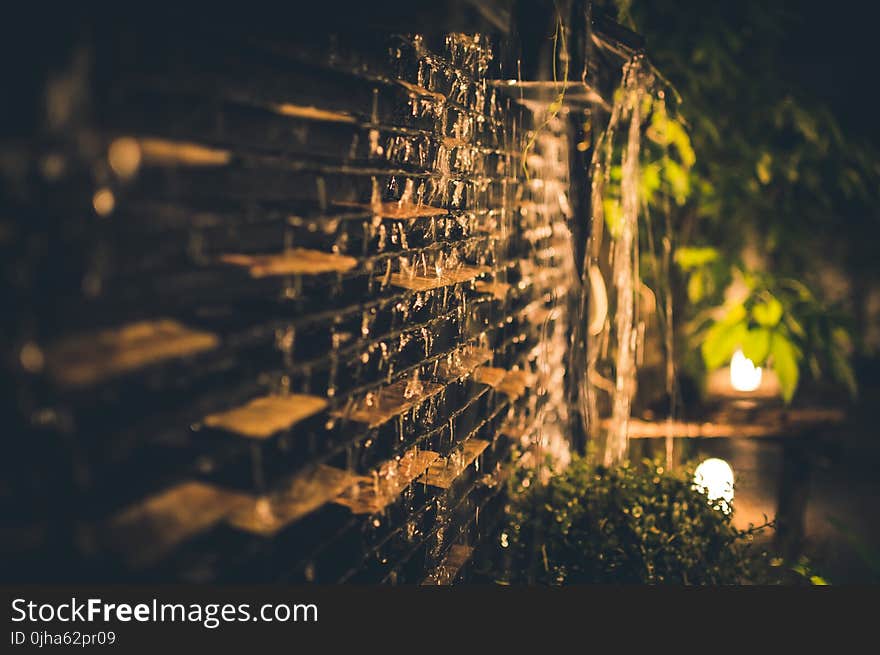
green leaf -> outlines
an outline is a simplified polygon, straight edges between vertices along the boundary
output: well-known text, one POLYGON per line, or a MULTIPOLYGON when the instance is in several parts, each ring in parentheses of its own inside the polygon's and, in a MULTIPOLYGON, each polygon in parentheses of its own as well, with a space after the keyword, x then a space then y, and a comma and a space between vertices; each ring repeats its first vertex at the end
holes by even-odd
POLYGON ((735 351, 741 344, 747 332, 747 327, 744 321, 733 323, 723 321, 713 325, 707 332, 706 338, 701 347, 702 356, 707 370, 711 371, 716 369, 728 362, 735 351))
POLYGON ((807 359, 811 374, 813 378, 817 380, 821 378, 822 373, 822 369, 820 365, 818 357, 814 354, 810 354, 807 359))
POLYGON ((683 247, 676 250, 674 257, 675 262, 679 265, 682 270, 687 271, 704 266, 718 260, 720 255, 717 249, 710 247, 683 247))
POLYGON ((804 283, 794 279, 786 278, 781 282, 796 292, 800 301, 811 303, 816 301, 813 293, 804 283))
POLYGON ((752 315, 756 322, 760 325, 771 328, 776 326, 780 322, 783 312, 783 307, 780 301, 771 295, 769 300, 755 305, 752 310, 752 315))
POLYGON ((640 185, 640 194, 642 198, 649 202, 651 202, 656 192, 661 187, 660 170, 660 165, 657 161, 642 167, 640 185))
POLYGON ((789 313, 784 315, 784 323, 794 335, 802 339, 806 339, 806 333, 800 322, 789 313))
POLYGON ((836 326, 831 331, 832 344, 843 352, 846 353, 852 351, 852 341, 849 333, 844 327, 836 326))
POLYGON ((669 120, 666 126, 668 137, 678 152, 681 162, 685 168, 690 169, 696 163, 696 156, 688 133, 680 123, 674 120, 669 120))
POLYGON ((616 238, 620 236, 622 225, 622 208, 620 203, 613 199, 604 199, 603 204, 604 216, 606 224, 611 235, 616 238))
POLYGON ((762 185, 767 185, 771 180, 772 174, 770 168, 772 161, 770 153, 764 152, 756 165, 756 174, 762 185))
POLYGON ((652 114, 651 119, 651 126, 647 131, 646 136, 654 142, 660 145, 667 145, 669 140, 667 133, 668 118, 665 112, 659 111, 652 114))
POLYGON ((704 293, 704 277, 702 271, 696 271, 689 278, 687 286, 687 295, 690 302, 695 304, 702 300, 704 293))
POLYGON ((852 342, 849 332, 843 327, 838 325, 830 330, 830 338, 827 345, 827 354, 833 378, 845 386, 852 397, 857 397, 858 385, 854 372, 850 363, 850 354, 852 350, 852 342))
POLYGON ((684 205, 690 193, 690 178, 686 170, 680 164, 670 159, 666 164, 664 171, 664 176, 671 189, 672 195, 677 205, 684 205))
POLYGON ((779 379, 784 401, 790 402, 798 385, 799 373, 797 352, 792 342, 778 331, 773 336, 771 343, 770 351, 773 361, 772 367, 779 379))
POLYGON ((727 309, 727 313, 723 319, 720 322, 730 325, 746 320, 747 314, 744 305, 740 302, 736 303, 732 303, 727 309))
POLYGON ((749 329, 744 336, 742 342, 742 348, 744 356, 752 361, 755 366, 762 366, 769 355, 772 332, 766 328, 749 329))
POLYGON ((835 379, 846 387, 848 392, 852 397, 856 397, 858 393, 858 384, 853 370, 850 363, 846 357, 838 353, 832 353, 831 362, 832 369, 835 379))

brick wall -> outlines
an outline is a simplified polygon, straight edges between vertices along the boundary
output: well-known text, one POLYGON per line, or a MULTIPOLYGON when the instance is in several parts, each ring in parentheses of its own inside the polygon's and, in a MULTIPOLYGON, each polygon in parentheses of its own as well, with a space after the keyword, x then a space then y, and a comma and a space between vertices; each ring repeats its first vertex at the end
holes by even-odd
POLYGON ((4 545, 11 578, 219 581, 450 582, 465 575, 475 546, 494 538, 510 468, 548 452, 565 457, 568 421, 565 362, 568 333, 567 295, 573 279, 566 122, 543 114, 547 103, 525 103, 502 82, 501 40, 457 33, 438 38, 378 35, 311 41, 133 30, 78 36, 47 77, 39 98, 44 116, 34 140, 4 142, 2 235, 7 376, 4 413, 13 439, 3 466, 4 545), (527 180, 521 157, 530 140, 527 180))

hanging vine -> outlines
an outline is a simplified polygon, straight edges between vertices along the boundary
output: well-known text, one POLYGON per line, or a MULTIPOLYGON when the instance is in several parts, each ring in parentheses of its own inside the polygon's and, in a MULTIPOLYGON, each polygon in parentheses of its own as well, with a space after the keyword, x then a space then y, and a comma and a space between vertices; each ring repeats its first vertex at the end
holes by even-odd
POLYGON ((540 135, 560 113, 564 105, 566 92, 569 82, 569 66, 570 58, 568 52, 566 36, 566 29, 561 14, 557 8, 556 15, 556 24, 553 39, 552 68, 552 77, 558 93, 548 106, 542 122, 531 134, 524 146, 521 159, 523 171, 526 181, 530 181, 530 173, 528 165, 528 158, 540 135), (557 60, 562 61, 562 79, 560 82, 557 71, 557 60))

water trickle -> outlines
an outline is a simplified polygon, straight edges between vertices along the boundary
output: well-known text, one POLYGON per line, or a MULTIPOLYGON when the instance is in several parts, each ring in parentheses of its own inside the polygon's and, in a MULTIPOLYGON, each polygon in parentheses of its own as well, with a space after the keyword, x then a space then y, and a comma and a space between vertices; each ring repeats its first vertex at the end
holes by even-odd
POLYGON ((456 180, 453 185, 453 194, 451 203, 453 207, 459 207, 461 204, 462 197, 464 190, 464 182, 460 180, 456 180))
POLYGON ((283 354, 283 359, 285 370, 290 371, 293 367, 293 357, 295 342, 295 330, 292 325, 287 327, 276 329, 275 334, 276 346, 283 354))
MULTIPOLYGON (((592 228, 583 275, 585 289, 602 282, 598 262, 605 229, 609 231, 612 239, 609 260, 611 271, 610 285, 614 290, 612 313, 605 325, 588 334, 585 383, 581 385, 583 412, 588 418, 587 430, 597 437, 602 418, 599 406, 600 390, 609 396, 610 412, 603 456, 605 465, 609 465, 622 459, 626 454, 630 413, 635 390, 640 321, 636 311, 636 291, 640 286, 638 270, 639 244, 639 163, 641 140, 643 99, 648 91, 650 80, 645 63, 640 56, 625 65, 621 89, 616 95, 608 127, 594 151, 592 167, 592 228), (618 152, 620 159, 620 175, 619 188, 612 185, 610 171, 618 152), (613 379, 607 380, 599 372, 599 361, 612 357, 609 368, 613 370, 613 379), (619 208, 613 216, 606 216, 605 209, 609 202, 619 208), (611 196, 611 189, 618 189, 619 196, 611 196)), ((559 199, 564 210, 568 199, 559 199)))
POLYGON ((382 222, 381 210, 383 197, 380 185, 377 177, 373 176, 371 179, 371 196, 370 203, 373 213, 372 224, 373 228, 377 228, 382 222))
POLYGON ((381 282, 381 288, 384 289, 390 284, 392 273, 392 262, 390 258, 386 260, 386 269, 381 282))
POLYGON ((432 350, 432 345, 433 337, 431 331, 426 327, 422 327, 420 330, 422 339, 424 346, 424 355, 426 358, 429 357, 432 350))
POLYGON ((406 231, 402 223, 398 223, 397 226, 399 237, 401 247, 405 250, 409 250, 409 244, 407 238, 406 231))

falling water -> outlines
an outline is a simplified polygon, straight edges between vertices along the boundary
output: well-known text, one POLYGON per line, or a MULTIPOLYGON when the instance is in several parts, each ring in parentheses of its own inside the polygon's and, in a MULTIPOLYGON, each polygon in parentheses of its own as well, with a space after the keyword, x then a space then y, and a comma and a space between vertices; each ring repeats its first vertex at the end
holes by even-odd
POLYGON ((624 67, 623 78, 602 143, 597 145, 593 158, 592 204, 593 218, 589 246, 583 275, 585 288, 593 287, 593 296, 599 299, 605 290, 595 288, 597 284, 603 284, 599 264, 602 243, 607 218, 613 219, 612 240, 610 253, 611 281, 614 291, 613 326, 608 322, 590 326, 587 351, 587 379, 580 392, 590 435, 597 437, 602 426, 597 391, 606 391, 610 396, 610 419, 607 424, 603 461, 607 465, 621 460, 627 453, 629 419, 636 386, 637 353, 640 331, 638 320, 635 290, 640 286, 638 267, 639 235, 639 166, 642 120, 642 102, 649 88, 643 56, 637 56, 624 67), (615 156, 615 137, 619 128, 627 125, 621 156, 620 197, 619 216, 605 217, 605 202, 609 196, 610 172, 615 156), (599 361, 613 344, 613 380, 606 379, 599 368, 599 361))
POLYGON ((631 402, 635 389, 636 366, 635 362, 636 334, 633 329, 635 314, 635 292, 638 274, 635 267, 638 255, 638 209, 639 159, 641 120, 641 101, 646 88, 638 83, 638 62, 634 62, 632 69, 625 72, 628 101, 630 105, 630 122, 622 164, 621 192, 622 200, 622 210, 620 236, 614 247, 613 279, 617 294, 617 313, 615 318, 617 334, 616 380, 611 424, 604 457, 606 465, 623 458, 626 453, 631 402))

